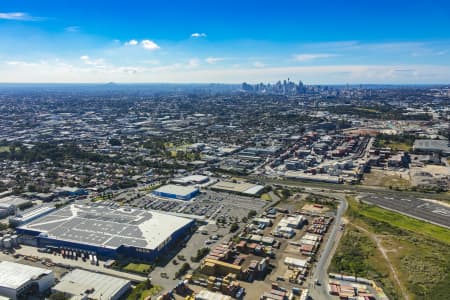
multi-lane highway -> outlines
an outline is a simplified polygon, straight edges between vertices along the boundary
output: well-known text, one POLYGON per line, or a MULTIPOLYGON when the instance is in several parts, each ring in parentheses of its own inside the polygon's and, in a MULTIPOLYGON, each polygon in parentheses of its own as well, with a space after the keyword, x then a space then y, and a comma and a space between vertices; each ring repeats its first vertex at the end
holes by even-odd
POLYGON ((450 228, 450 207, 436 202, 417 198, 405 195, 398 195, 394 193, 379 192, 375 193, 362 193, 359 198, 364 202, 370 203, 388 209, 420 219, 445 227, 450 228))

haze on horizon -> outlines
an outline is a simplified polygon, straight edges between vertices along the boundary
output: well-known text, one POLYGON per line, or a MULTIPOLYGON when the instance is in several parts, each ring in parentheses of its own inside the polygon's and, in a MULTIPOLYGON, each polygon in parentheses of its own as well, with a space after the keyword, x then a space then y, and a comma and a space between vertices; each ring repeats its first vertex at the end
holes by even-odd
POLYGON ((32 1, 18 0, 3 2, 0 7, 0 82, 104 83, 109 82, 132 83, 155 82, 188 83, 218 82, 222 83, 267 82, 285 78, 310 84, 417 84, 450 83, 450 3, 446 1, 334 1, 236 1, 185 1, 175 0, 168 3, 164 1, 91 1, 81 0, 68 5, 61 1, 32 1))

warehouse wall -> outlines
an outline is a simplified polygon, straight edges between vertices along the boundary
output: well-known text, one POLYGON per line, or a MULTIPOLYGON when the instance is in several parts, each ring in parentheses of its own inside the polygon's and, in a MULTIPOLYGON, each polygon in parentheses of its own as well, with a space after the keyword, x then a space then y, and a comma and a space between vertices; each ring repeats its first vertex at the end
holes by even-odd
POLYGON ((189 200, 196 196, 200 192, 197 190, 194 191, 186 195, 177 195, 177 194, 154 191, 153 194, 154 194, 158 196, 167 198, 183 200, 189 200))
POLYGON ((3 286, 0 286, 0 296, 2 296, 10 298, 14 300, 16 299, 16 291, 15 289, 11 289, 3 286))
POLYGON ((38 247, 45 247, 47 246, 64 247, 84 251, 95 252, 100 258, 117 258, 118 254, 141 260, 151 261, 154 260, 162 253, 173 247, 175 241, 188 235, 195 224, 195 220, 191 220, 187 225, 172 233, 170 240, 161 250, 152 250, 133 247, 123 246, 116 249, 112 249, 98 246, 93 246, 85 244, 58 240, 46 237, 39 236, 40 232, 26 229, 17 229, 18 233, 36 237, 38 247))
POLYGON ((83 251, 95 252, 99 256, 102 258, 115 258, 117 254, 116 249, 112 249, 98 246, 94 246, 81 243, 79 243, 64 241, 43 237, 38 237, 38 243, 39 247, 53 246, 58 247, 63 247, 70 248, 83 251))

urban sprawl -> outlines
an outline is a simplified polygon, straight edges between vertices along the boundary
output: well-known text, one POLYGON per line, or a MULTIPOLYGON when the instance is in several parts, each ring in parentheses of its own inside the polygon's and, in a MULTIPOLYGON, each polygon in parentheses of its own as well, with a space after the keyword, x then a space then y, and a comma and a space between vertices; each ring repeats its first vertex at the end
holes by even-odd
POLYGON ((260 299, 264 300, 305 299, 396 299, 406 291, 418 299, 430 299, 426 295, 448 295, 450 207, 450 86, 327 86, 307 85, 287 79, 274 84, 210 85, 124 85, 112 83, 101 85, 0 85, 0 287, 0 299, 131 299, 260 299), (430 244, 435 249, 447 249, 447 255, 429 265, 410 253, 394 256, 413 239, 419 248, 430 244), (404 267, 415 263, 440 271, 433 280, 418 282, 421 268, 396 269, 395 259, 401 259, 404 267), (403 278, 403 272, 411 272, 408 279, 403 278))

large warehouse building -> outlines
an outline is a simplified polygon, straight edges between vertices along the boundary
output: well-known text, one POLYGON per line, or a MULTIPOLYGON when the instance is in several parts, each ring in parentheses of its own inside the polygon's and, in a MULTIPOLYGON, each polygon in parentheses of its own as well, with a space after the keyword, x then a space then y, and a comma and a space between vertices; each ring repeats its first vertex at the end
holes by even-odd
POLYGON ((153 191, 153 194, 157 196, 174 199, 185 200, 190 200, 198 194, 199 194, 199 189, 191 186, 184 186, 169 184, 167 185, 161 186, 161 187, 153 191))
POLYGON ((91 206, 72 204, 26 224, 16 228, 17 232, 27 237, 32 236, 36 239, 38 247, 45 247, 49 246, 72 250, 91 252, 103 258, 115 258, 121 255, 143 260, 153 260, 171 246, 176 240, 189 234, 195 222, 194 220, 156 212, 127 208, 113 209, 102 206, 91 206))
POLYGON ((57 293, 57 292, 62 293, 66 296, 66 299, 80 300, 97 299, 104 299, 115 300, 122 299, 125 294, 131 289, 131 282, 127 280, 115 277, 83 270, 79 269, 75 269, 64 276, 56 286, 52 288, 52 292, 57 293))
POLYGON ((265 186, 253 184, 245 182, 220 181, 210 187, 213 190, 222 191, 236 193, 245 195, 256 196, 260 195, 263 191, 265 186))
POLYGON ((14 300, 19 299, 26 299, 28 295, 33 296, 38 296, 51 288, 55 281, 54 273, 50 270, 12 262, 4 261, 0 263, 0 296, 4 296, 14 300))
POLYGON ((173 179, 170 181, 176 184, 185 186, 190 185, 198 185, 207 183, 209 181, 209 177, 208 176, 198 175, 192 175, 179 178, 177 178, 173 179))
POLYGON ((413 146, 413 150, 418 153, 428 153, 426 154, 436 153, 440 154, 444 156, 450 156, 450 143, 448 140, 444 140, 422 139, 416 139, 413 146))

